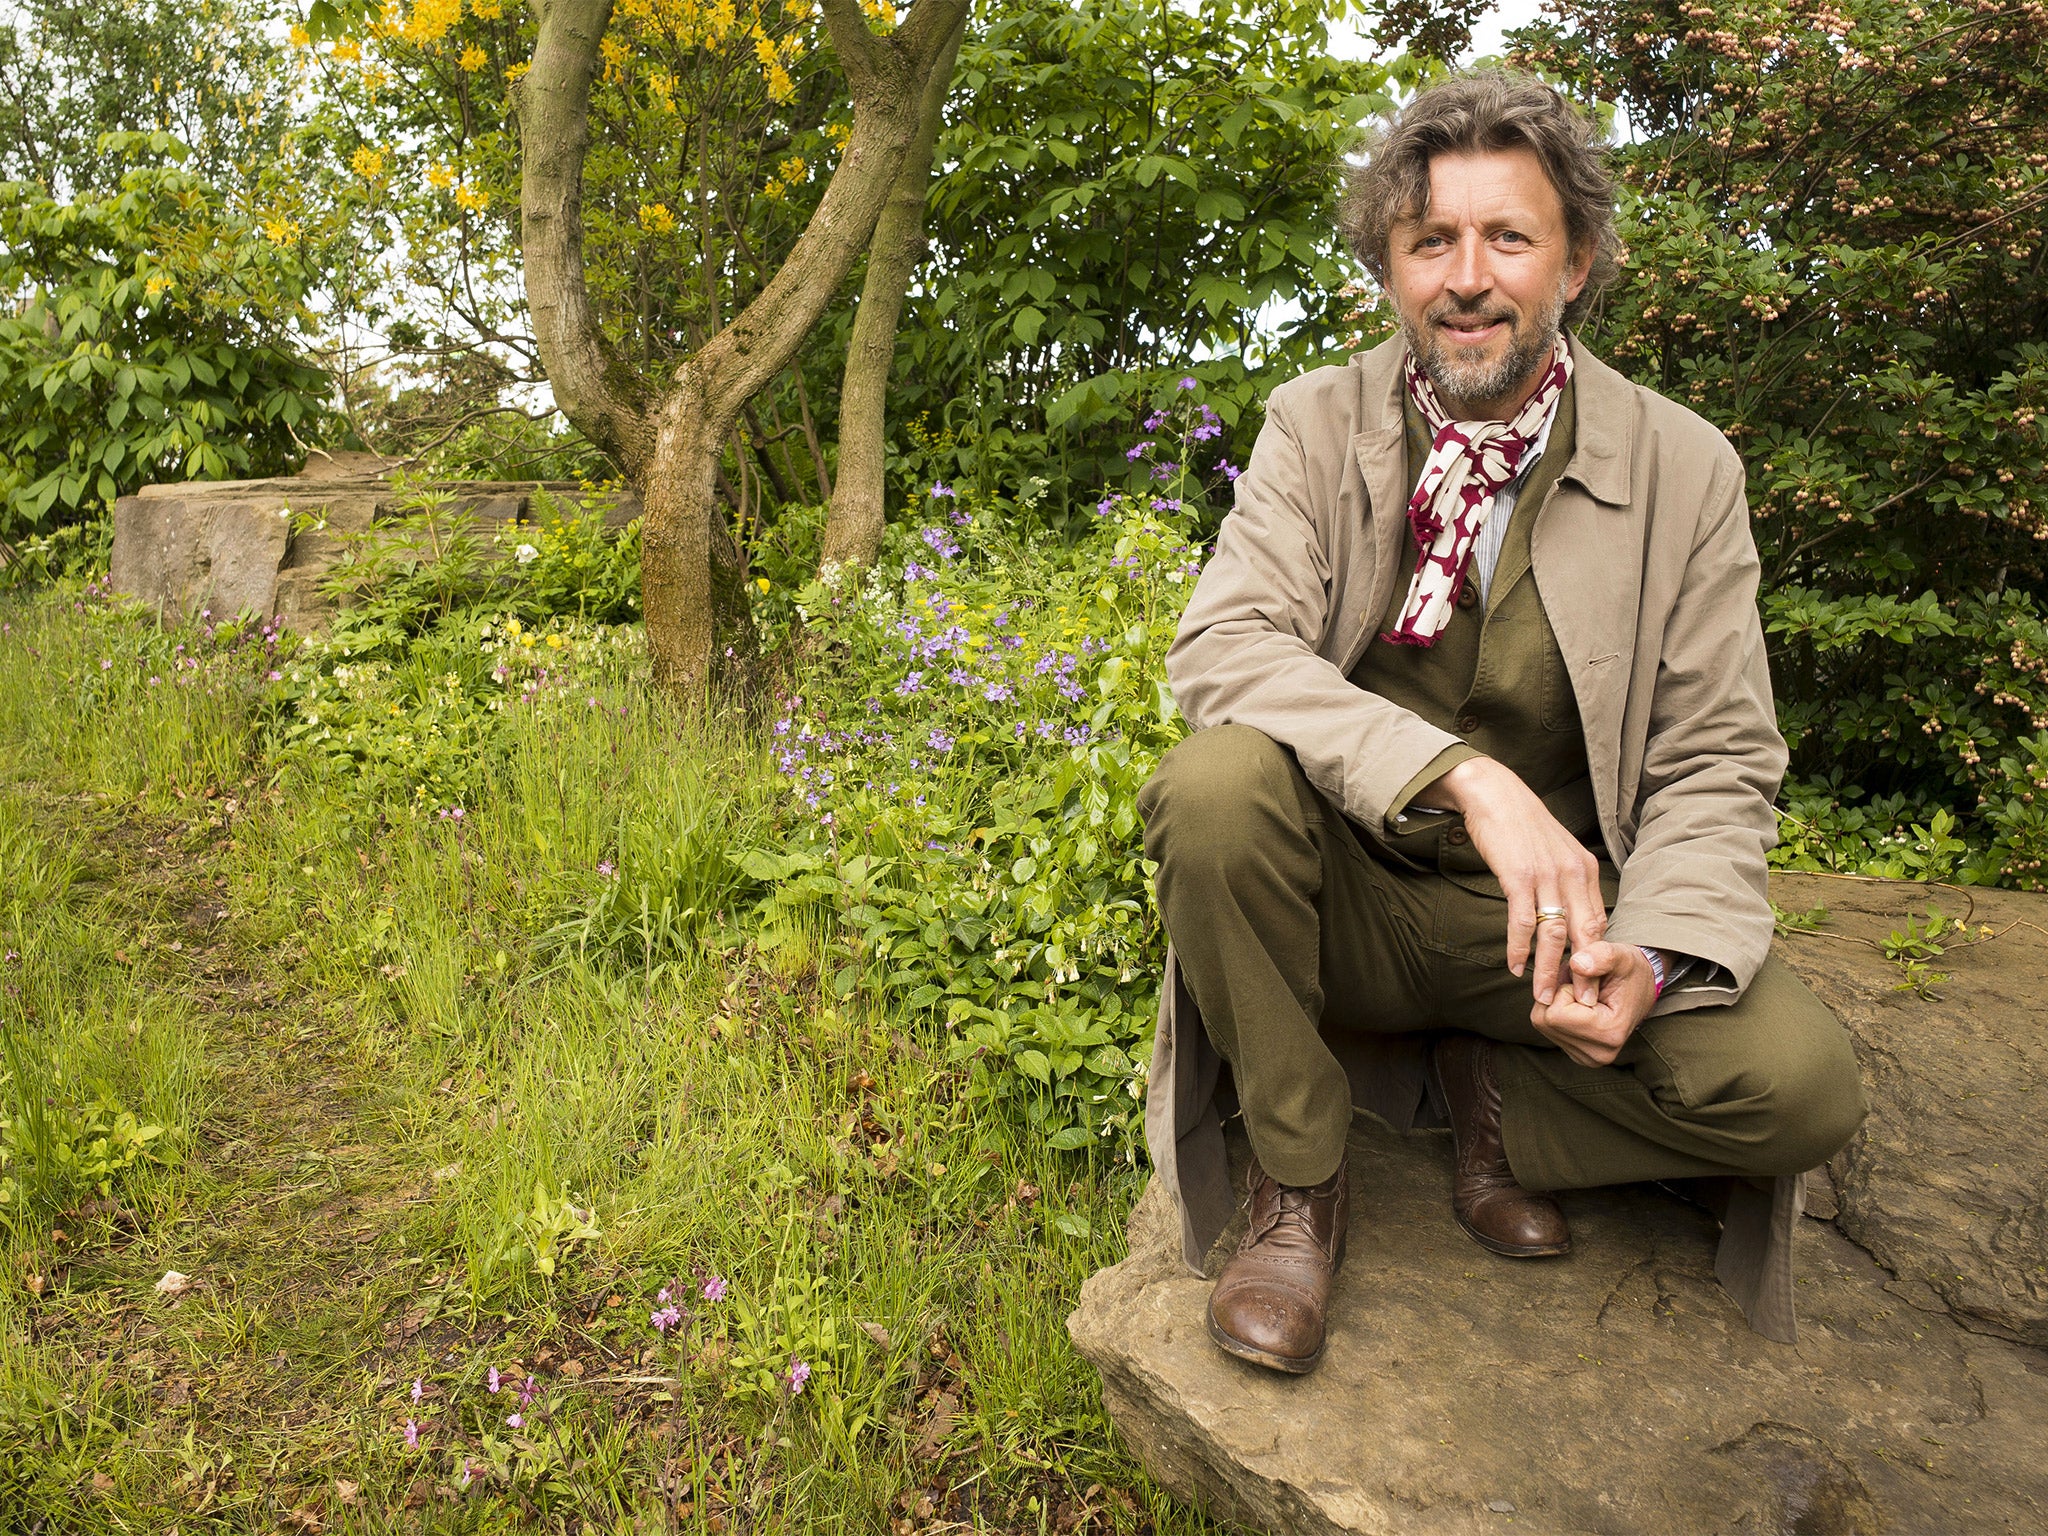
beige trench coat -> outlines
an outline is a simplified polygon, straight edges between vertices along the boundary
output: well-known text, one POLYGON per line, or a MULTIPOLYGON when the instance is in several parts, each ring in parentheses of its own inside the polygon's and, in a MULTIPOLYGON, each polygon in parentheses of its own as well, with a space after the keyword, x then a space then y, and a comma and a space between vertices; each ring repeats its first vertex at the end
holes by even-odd
MULTIPOLYGON (((1734 1001, 1762 965, 1773 935, 1764 856, 1777 837, 1772 806, 1787 760, 1775 717, 1756 596, 1758 572, 1739 459, 1718 430, 1688 410, 1621 377, 1572 340, 1579 417, 1576 448, 1532 531, 1532 569, 1580 708, 1604 844, 1621 877, 1608 937, 1696 955, 1712 967, 1660 999, 1658 1013, 1734 1001)), ((1293 748, 1308 779, 1358 823, 1380 825, 1392 800, 1454 737, 1348 681, 1398 581, 1412 570, 1400 387, 1405 344, 1397 339, 1275 389, 1255 450, 1166 661, 1173 694, 1193 728, 1245 723, 1293 748)), ((1147 1100, 1147 1141, 1156 1169, 1180 1202, 1185 1260, 1197 1270, 1234 1210, 1216 1099, 1220 1065, 1170 949, 1147 1100)), ((1791 1239, 1804 1199, 1801 1179, 1733 1181, 1717 1261, 1718 1277, 1761 1335, 1792 1341, 1791 1239)), ((1355 1102, 1402 1130, 1445 1123, 1428 1090, 1417 1039, 1333 1040, 1351 1073, 1355 1102)))

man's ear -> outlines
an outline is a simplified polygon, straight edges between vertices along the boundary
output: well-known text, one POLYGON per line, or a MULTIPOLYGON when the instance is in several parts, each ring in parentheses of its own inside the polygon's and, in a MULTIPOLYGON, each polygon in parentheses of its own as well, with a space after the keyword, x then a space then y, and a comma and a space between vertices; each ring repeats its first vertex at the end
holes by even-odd
POLYGON ((1595 242, 1589 240, 1583 243, 1583 249, 1572 252, 1568 269, 1568 285, 1566 291, 1566 302, 1571 303, 1577 299, 1588 281, 1596 252, 1595 242))

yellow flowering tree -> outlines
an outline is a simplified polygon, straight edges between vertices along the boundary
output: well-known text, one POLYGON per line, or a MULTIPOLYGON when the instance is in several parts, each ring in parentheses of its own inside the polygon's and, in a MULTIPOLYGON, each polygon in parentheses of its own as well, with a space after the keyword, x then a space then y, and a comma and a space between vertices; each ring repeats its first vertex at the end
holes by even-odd
MULTIPOLYGON (((690 44, 704 57, 729 62, 738 35, 749 42, 767 129, 759 144, 761 201, 782 202, 804 156, 791 143, 799 91, 790 67, 806 50, 812 16, 809 0, 781 0, 779 37, 750 0, 617 0, 564 0, 540 0, 533 54, 516 92, 522 156, 519 200, 526 295, 534 336, 558 404, 581 431, 619 463, 643 495, 643 606, 657 682, 680 696, 700 696, 752 647, 743 562, 716 500, 720 459, 750 400, 790 364, 864 251, 914 141, 934 70, 949 69, 969 0, 918 0, 898 24, 884 0, 818 0, 817 15, 851 101, 851 125, 837 163, 784 253, 764 258, 734 206, 720 207, 700 175, 693 220, 675 216, 674 239, 688 229, 700 264, 694 302, 637 327, 643 343, 660 324, 671 336, 660 357, 630 349, 636 330, 607 321, 624 264, 594 259, 608 230, 586 212, 586 191, 614 147, 598 135, 616 87, 642 81, 646 97, 726 114, 743 110, 748 96, 735 91, 693 99, 688 76, 641 61, 690 44), (742 304, 729 278, 742 260, 761 282, 742 304), (623 16, 637 30, 628 38, 614 24, 623 16)), ((634 203, 633 240, 647 239, 655 205, 634 203)), ((666 140, 672 154, 710 145, 708 132, 666 140)), ((708 65, 699 81, 733 78, 720 62, 708 65)))

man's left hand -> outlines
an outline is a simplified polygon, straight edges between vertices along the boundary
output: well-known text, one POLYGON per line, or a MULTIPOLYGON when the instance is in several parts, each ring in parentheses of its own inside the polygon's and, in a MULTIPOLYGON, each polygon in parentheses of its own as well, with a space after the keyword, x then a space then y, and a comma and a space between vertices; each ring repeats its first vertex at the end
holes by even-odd
POLYGON ((1649 1012, 1658 995, 1650 962, 1636 946, 1599 941, 1573 952, 1568 962, 1574 985, 1557 990, 1549 1004, 1536 1003, 1530 1018, 1535 1027, 1573 1060, 1587 1066, 1611 1066, 1622 1047, 1649 1012), (1591 990, 1594 1000, 1589 1004, 1578 1000, 1591 990))

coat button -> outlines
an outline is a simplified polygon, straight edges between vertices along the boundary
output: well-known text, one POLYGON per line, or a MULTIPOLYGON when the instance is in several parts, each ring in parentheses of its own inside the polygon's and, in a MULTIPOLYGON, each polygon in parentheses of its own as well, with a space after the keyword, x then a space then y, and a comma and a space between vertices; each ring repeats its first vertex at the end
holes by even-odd
POLYGON ((1462 735, 1469 735, 1478 729, 1480 722, 1476 714, 1467 713, 1455 719, 1454 726, 1457 732, 1462 735))
POLYGON ((1464 846, 1469 840, 1469 835, 1463 827, 1454 827, 1449 830, 1446 835, 1448 842, 1454 846, 1464 846))
POLYGON ((1462 585, 1456 601, 1457 607, 1464 610, 1472 610, 1478 603, 1478 594, 1475 586, 1471 580, 1467 579, 1462 585))

